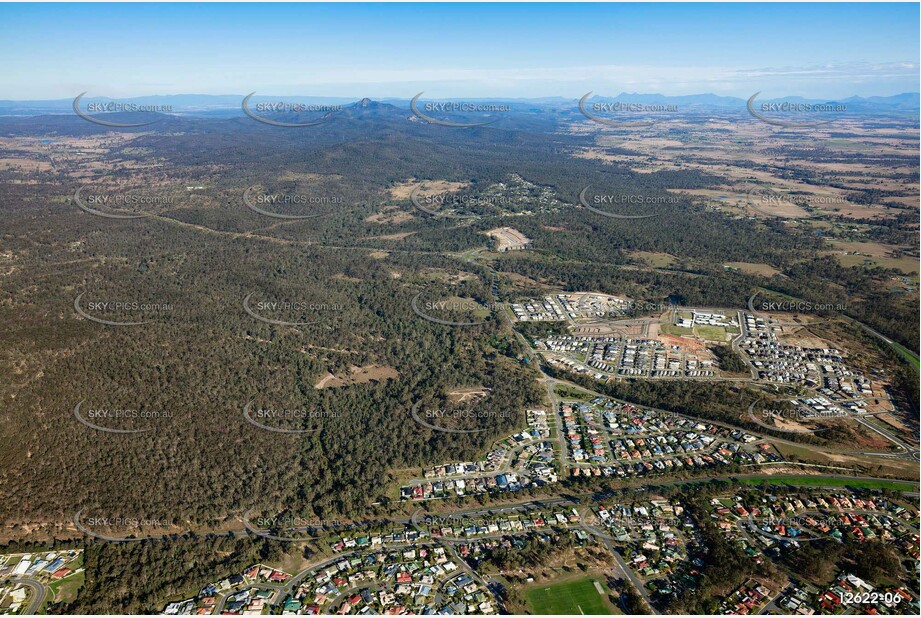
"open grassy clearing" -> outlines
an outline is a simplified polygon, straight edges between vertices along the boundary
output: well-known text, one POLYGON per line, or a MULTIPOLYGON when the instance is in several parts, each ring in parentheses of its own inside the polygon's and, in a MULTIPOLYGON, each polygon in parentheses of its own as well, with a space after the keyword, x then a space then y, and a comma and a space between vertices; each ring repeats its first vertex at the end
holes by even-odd
POLYGON ((729 262, 724 264, 724 267, 738 270, 747 274, 753 274, 767 277, 771 277, 780 273, 781 272, 767 264, 761 263, 735 262, 729 262))
POLYGON ((694 327, 695 334, 702 339, 711 341, 726 342, 729 338, 728 333, 738 334, 738 329, 729 329, 717 326, 699 325, 694 327))
POLYGON ((630 257, 644 262, 650 266, 658 268, 666 268, 672 265, 675 261, 675 257, 667 253, 643 251, 634 251, 629 253, 630 257))
POLYGON ((80 571, 61 580, 51 583, 49 587, 51 591, 48 597, 49 601, 57 603, 62 602, 70 602, 75 599, 79 590, 83 586, 85 579, 85 571, 80 571))
POLYGON ((909 257, 894 258, 888 257, 873 257, 856 254, 844 254, 834 253, 835 257, 841 265, 846 267, 861 266, 866 266, 871 267, 876 266, 893 269, 908 274, 913 273, 917 274, 921 271, 921 267, 917 258, 909 257))
POLYGON ((919 467, 917 462, 905 459, 887 459, 868 456, 833 453, 818 451, 808 446, 794 446, 787 444, 777 443, 774 447, 786 458, 820 465, 862 470, 864 475, 879 477, 893 476, 897 479, 908 479, 916 482, 919 478, 919 467))
POLYGON ((894 491, 915 491, 919 488, 917 483, 909 481, 894 481, 859 479, 825 478, 818 476, 785 476, 753 479, 751 478, 738 480, 741 484, 758 485, 810 486, 821 487, 846 487, 860 489, 886 489, 894 491))
POLYGON ((921 369, 921 360, 919 360, 919 356, 903 346, 895 342, 891 342, 892 347, 898 351, 916 370, 921 369))
POLYGON ((606 598, 607 590, 599 579, 592 577, 581 577, 572 580, 553 584, 549 586, 542 584, 528 588, 525 593, 529 606, 535 614, 546 615, 550 614, 557 615, 609 615, 614 613, 614 609, 606 598), (604 594, 600 593, 596 586, 596 582, 602 589, 604 594))

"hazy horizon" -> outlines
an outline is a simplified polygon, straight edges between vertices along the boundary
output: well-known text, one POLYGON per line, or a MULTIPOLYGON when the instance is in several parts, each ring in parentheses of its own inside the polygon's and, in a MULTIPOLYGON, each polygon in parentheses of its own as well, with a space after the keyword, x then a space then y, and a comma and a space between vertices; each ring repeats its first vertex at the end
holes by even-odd
POLYGON ((0 5, 0 53, 4 76, 0 99, 19 100, 71 99, 83 91, 90 97, 126 98, 181 93, 218 96, 230 93, 379 99, 410 98, 423 89, 430 98, 578 98, 590 90, 610 97, 623 92, 680 96, 708 93, 745 98, 760 90, 768 97, 840 98, 852 96, 888 96, 920 90, 918 4, 613 4, 522 5, 422 4, 321 4, 75 5, 0 5))
MULTIPOLYGON (((416 95, 378 96, 371 94, 360 96, 353 96, 332 94, 320 95, 304 93, 278 94, 270 92, 258 92, 253 95, 253 100, 262 100, 282 98, 306 100, 310 99, 346 102, 355 102, 365 99, 382 102, 408 102, 416 95)), ((160 93, 115 97, 87 92, 80 100, 84 101, 105 100, 132 100, 188 97, 241 99, 250 93, 218 93, 180 92, 160 93)), ((688 92, 667 95, 660 92, 591 92, 591 99, 611 99, 627 96, 672 98, 715 97, 745 101, 748 97, 729 95, 722 95, 711 92, 688 92)), ((439 101, 458 100, 481 101, 496 100, 529 102, 536 101, 578 101, 582 95, 561 94, 529 97, 499 96, 481 96, 459 97, 427 96, 423 97, 423 101, 439 101)), ((855 94, 839 97, 824 97, 820 96, 804 97, 797 93, 772 93, 769 97, 763 93, 759 96, 759 100, 773 100, 799 98, 811 100, 859 98, 889 98, 907 95, 921 95, 919 90, 886 94, 871 94, 859 95, 855 94)), ((44 99, 9 98, 0 98, 0 101, 21 102, 56 102, 71 104, 75 96, 44 99)))

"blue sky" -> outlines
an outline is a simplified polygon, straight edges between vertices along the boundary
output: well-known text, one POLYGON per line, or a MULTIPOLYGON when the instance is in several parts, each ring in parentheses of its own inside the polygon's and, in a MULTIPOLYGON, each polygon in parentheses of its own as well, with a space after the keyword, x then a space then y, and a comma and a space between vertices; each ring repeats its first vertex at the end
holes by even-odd
POLYGON ((0 99, 70 98, 86 90, 90 96, 124 97, 157 94, 261 94, 408 98, 424 89, 430 97, 578 97, 590 90, 609 96, 624 91, 674 95, 706 92, 745 97, 760 89, 767 96, 841 97, 851 95, 886 95, 919 90, 919 4, 764 4, 311 4, 111 4, 0 4, 0 99))

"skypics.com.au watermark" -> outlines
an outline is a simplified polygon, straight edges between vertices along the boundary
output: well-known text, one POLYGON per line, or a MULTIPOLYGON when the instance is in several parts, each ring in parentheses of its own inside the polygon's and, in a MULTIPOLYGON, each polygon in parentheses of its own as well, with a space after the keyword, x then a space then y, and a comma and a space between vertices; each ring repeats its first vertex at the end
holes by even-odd
POLYGON ((433 301, 419 301, 424 292, 420 292, 410 301, 414 313, 425 320, 438 324, 449 326, 474 326, 486 324, 487 320, 463 321, 450 320, 437 317, 437 315, 445 315, 449 313, 464 313, 475 312, 479 310, 487 310, 492 314, 504 307, 504 303, 481 303, 472 299, 464 299, 433 301))
POLYGON ((510 107, 506 105, 482 104, 465 102, 461 103, 451 102, 431 102, 423 104, 423 108, 428 112, 455 112, 474 113, 497 112, 506 112, 510 111, 510 107))
POLYGON ((847 112, 847 105, 839 103, 816 103, 797 101, 765 102, 756 105, 756 98, 761 94, 760 91, 752 95, 748 100, 746 105, 749 113, 758 120, 767 124, 784 128, 803 128, 816 127, 828 124, 834 121, 830 114, 841 114, 847 112))
POLYGON ((111 219, 138 219, 153 216, 149 214, 144 214, 133 211, 138 207, 153 206, 172 206, 178 203, 177 196, 171 195, 140 193, 135 190, 121 193, 91 193, 86 186, 81 186, 74 192, 73 197, 74 204, 83 211, 96 216, 111 219), (99 210, 103 208, 114 209, 114 211, 99 210), (118 212, 127 208, 129 212, 118 212))
POLYGON ((635 102, 604 102, 600 101, 589 104, 588 101, 594 92, 588 92, 580 100, 578 105, 581 113, 587 118, 594 122, 605 126, 619 128, 645 128, 650 127, 662 121, 666 116, 656 116, 664 114, 674 114, 680 112, 680 106, 671 104, 654 104, 635 102))
POLYGON ((593 112, 602 113, 646 113, 669 112, 676 112, 680 111, 678 105, 632 103, 616 102, 611 103, 597 102, 592 104, 591 108, 593 112))
POLYGON ((74 408, 73 413, 77 421, 86 426, 97 431, 115 434, 133 434, 147 432, 153 430, 150 422, 162 419, 168 419, 173 418, 173 412, 162 410, 152 410, 130 407, 110 407, 88 406, 84 409, 85 399, 77 403, 74 408), (116 425, 122 423, 127 419, 134 421, 143 421, 146 426, 138 428, 118 428, 110 426, 114 420, 116 425))
POLYGON ((423 408, 421 402, 416 402, 411 411, 411 416, 416 423, 423 426, 436 431, 448 433, 470 434, 484 432, 489 428, 463 429, 463 425, 480 425, 483 420, 493 421, 512 418, 512 413, 506 410, 498 411, 480 408, 460 408, 452 409, 428 406, 423 408), (445 425, 456 425, 451 427, 445 425))
MULTIPOLYGON (((671 425, 682 420, 687 420, 686 418, 677 413, 672 411, 652 409, 644 409, 643 414, 643 423, 662 423, 667 425, 671 425)), ((604 420, 588 420, 583 420, 586 426, 598 429, 605 432, 610 428, 604 420)))
MULTIPOLYGON (((623 312, 629 315, 657 313, 668 311, 681 309, 682 305, 677 304, 652 301, 630 301, 624 308, 623 312)), ((616 317, 617 313, 611 312, 612 317, 616 317)))
POLYGON ((775 192, 768 189, 753 189, 747 195, 750 201, 754 201, 759 202, 764 205, 778 205, 791 204, 798 205, 803 203, 821 205, 845 205, 850 203, 845 198, 838 196, 816 195, 805 196, 801 195, 775 192))
POLYGON ((85 113, 80 107, 82 99, 88 92, 84 92, 73 99, 72 109, 79 117, 98 125, 113 128, 135 128, 149 125, 157 122, 160 118, 154 118, 148 121, 127 123, 108 120, 90 115, 94 113, 169 113, 173 111, 171 105, 147 105, 113 100, 104 102, 89 102, 85 113))
POLYGON ((427 195, 419 195, 420 186, 416 186, 410 194, 410 201, 416 209, 428 215, 463 219, 476 218, 476 215, 459 215, 450 211, 455 208, 482 208, 486 207, 497 208, 513 205, 515 201, 509 196, 474 196, 447 192, 443 192, 427 195))
POLYGON ((342 105, 315 105, 299 103, 291 103, 280 101, 273 103, 258 103, 254 106, 256 112, 294 113, 309 113, 337 111, 341 111, 342 105))
POLYGON ((472 526, 479 528, 490 523, 488 519, 478 517, 473 514, 438 514, 426 513, 420 508, 412 514, 409 521, 416 532, 424 538, 432 538, 435 542, 445 544, 468 543, 469 539, 463 538, 466 529, 472 526), (451 538, 456 532, 460 533, 460 538, 451 538))
POLYGON ((807 301, 789 300, 773 301, 763 300, 758 307, 760 311, 775 312, 808 313, 836 311, 837 312, 843 312, 847 310, 847 305, 843 303, 814 303, 807 301))
POLYGON ((582 206, 592 212, 607 217, 617 219, 645 219, 657 216, 659 212, 650 212, 646 214, 625 214, 609 211, 610 207, 635 206, 660 207, 664 205, 672 205, 680 203, 680 197, 669 195, 621 194, 589 194, 590 185, 583 188, 579 195, 579 201, 582 206))
POLYGON ((157 538, 162 535, 143 534, 147 531, 172 529, 178 527, 175 522, 164 519, 110 514, 106 516, 84 516, 82 509, 74 515, 74 525, 78 530, 91 537, 110 542, 136 542, 151 538, 157 538), (116 536, 118 534, 127 536, 116 536))
POLYGON ((133 103, 123 103, 110 101, 105 103, 99 102, 92 102, 87 105, 87 112, 92 113, 140 112, 172 113, 172 106, 168 105, 141 105, 133 103))
POLYGON ((317 206, 326 206, 330 205, 341 206, 344 202, 343 197, 292 193, 271 193, 257 192, 251 187, 245 190, 242 197, 244 205, 250 210, 258 214, 276 219, 295 220, 315 218, 332 214, 331 212, 293 214, 279 213, 269 209, 281 207, 295 207, 299 210, 312 209, 317 206))
POLYGON ((766 216, 796 219, 810 219, 829 214, 824 211, 811 212, 807 209, 823 207, 843 207, 851 205, 844 197, 833 195, 807 195, 792 193, 783 193, 762 187, 753 187, 747 191, 745 195, 748 206, 766 216), (768 210, 791 206, 797 208, 805 214, 794 214, 789 212, 768 210))
POLYGON ((631 194, 597 195, 593 196, 592 203, 599 205, 648 205, 677 204, 680 198, 673 196, 652 196, 631 194))
POLYGON ((330 520, 312 517, 304 517, 289 515, 277 515, 273 517, 259 516, 252 516, 254 509, 249 509, 242 517, 244 527, 253 534, 276 541, 287 542, 306 542, 318 540, 322 531, 327 530, 334 530, 347 527, 349 523, 338 520, 330 520))
POLYGON ((410 108, 414 116, 431 124, 449 127, 462 128, 485 126, 496 122, 500 119, 495 114, 508 112, 512 109, 507 105, 502 105, 486 103, 449 101, 423 103, 420 108, 419 100, 425 92, 420 92, 410 101, 410 108), (431 113, 450 114, 461 114, 473 115, 489 114, 493 116, 481 121, 471 122, 464 122, 452 121, 432 116, 431 113))
POLYGON ((503 306, 501 303, 493 304, 482 304, 470 299, 462 299, 458 300, 426 301, 421 304, 423 309, 430 311, 446 311, 463 312, 474 311, 485 308, 491 310, 496 310, 503 306))
POLYGON ((746 521, 752 530, 761 535, 780 541, 813 542, 826 538, 811 531, 816 530, 826 533, 843 525, 853 526, 853 522, 846 518, 832 515, 824 515, 816 514, 785 517, 779 517, 772 515, 759 518, 749 515, 746 521))
POLYGON ((290 423, 295 422, 303 426, 308 421, 321 421, 327 419, 341 417, 341 413, 325 410, 313 410, 302 408, 274 407, 263 407, 255 405, 252 399, 244 405, 242 410, 245 420, 251 424, 261 429, 277 433, 298 434, 313 433, 321 431, 323 427, 305 428, 287 428, 279 425, 285 422, 290 423))
POLYGON ((823 427, 812 429, 798 425, 802 422, 814 422, 827 419, 846 418, 847 414, 842 411, 828 410, 824 412, 817 412, 807 411, 798 406, 791 408, 781 408, 761 407, 757 415, 754 411, 760 400, 754 402, 749 406, 748 413, 750 419, 757 424, 767 429, 796 434, 813 434, 828 431, 831 427, 823 427), (793 422, 795 426, 785 428, 783 421, 793 422), (771 421, 770 425, 764 421, 771 421))
POLYGON ((256 121, 273 126, 293 128, 317 126, 328 122, 331 118, 330 113, 342 111, 342 105, 316 105, 284 101, 251 103, 251 99, 257 93, 253 92, 242 99, 241 108, 245 114, 256 121), (280 115, 285 114, 315 114, 322 113, 322 117, 315 120, 292 122, 283 121, 276 118, 269 117, 270 114, 280 115))
POLYGON ((621 542, 631 539, 639 539, 646 535, 651 526, 658 528, 669 528, 682 529, 687 520, 676 517, 668 517, 646 518, 627 516, 619 513, 600 512, 596 513, 590 509, 584 509, 580 514, 579 518, 585 530, 598 538, 614 542, 621 542))
POLYGON ((114 317, 126 317, 133 314, 148 318, 158 317, 173 311, 173 304, 166 302, 143 302, 132 300, 82 301, 83 297, 87 292, 82 292, 74 299, 74 311, 84 319, 105 325, 118 327, 137 326, 149 323, 154 319, 132 320, 114 320, 100 317, 93 314, 108 314, 114 317))
POLYGON ((811 420, 826 418, 846 418, 850 416, 847 413, 841 410, 808 411, 800 409, 772 408, 763 408, 761 411, 761 418, 766 419, 811 420))
MULTIPOLYGON (((775 326, 803 326, 797 322, 782 322, 767 315, 761 315, 759 311, 782 313, 807 314, 825 314, 844 313, 847 309, 847 303, 820 303, 795 299, 785 299, 777 301, 771 300, 764 300, 758 305, 755 300, 761 292, 757 292, 749 298, 748 307, 750 312, 763 319, 775 326)), ((813 320, 809 324, 818 324, 823 322, 832 321, 833 317, 819 321, 813 320)))
POLYGON ((340 303, 332 303, 301 301, 252 301, 255 292, 250 292, 243 300, 242 305, 245 312, 253 318, 260 321, 271 325, 296 327, 316 324, 334 314, 338 314, 344 311, 344 305, 340 303), (283 317, 288 317, 298 316, 298 320, 279 319, 283 317), (312 320, 305 319, 309 316, 315 316, 319 319, 312 320))

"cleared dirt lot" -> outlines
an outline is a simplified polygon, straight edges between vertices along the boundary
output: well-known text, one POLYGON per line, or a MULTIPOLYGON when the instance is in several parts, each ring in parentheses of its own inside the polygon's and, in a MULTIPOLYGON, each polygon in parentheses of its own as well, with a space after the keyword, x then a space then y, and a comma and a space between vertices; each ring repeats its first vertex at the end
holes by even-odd
POLYGON ((389 379, 395 379, 399 378, 399 374, 393 367, 373 365, 367 365, 362 367, 352 366, 349 374, 345 375, 336 376, 330 373, 323 375, 313 386, 318 389, 327 388, 333 388, 362 383, 374 382, 378 382, 389 379))
POLYGON ((500 252, 523 249, 532 241, 522 233, 512 227, 502 227, 489 230, 483 233, 497 240, 497 245, 496 249, 500 252))
POLYGON ((470 183, 455 182, 444 180, 431 180, 419 181, 412 179, 394 185, 389 191, 391 197, 395 199, 408 199, 415 189, 418 187, 418 195, 425 196, 448 192, 456 192, 468 187, 470 183))

